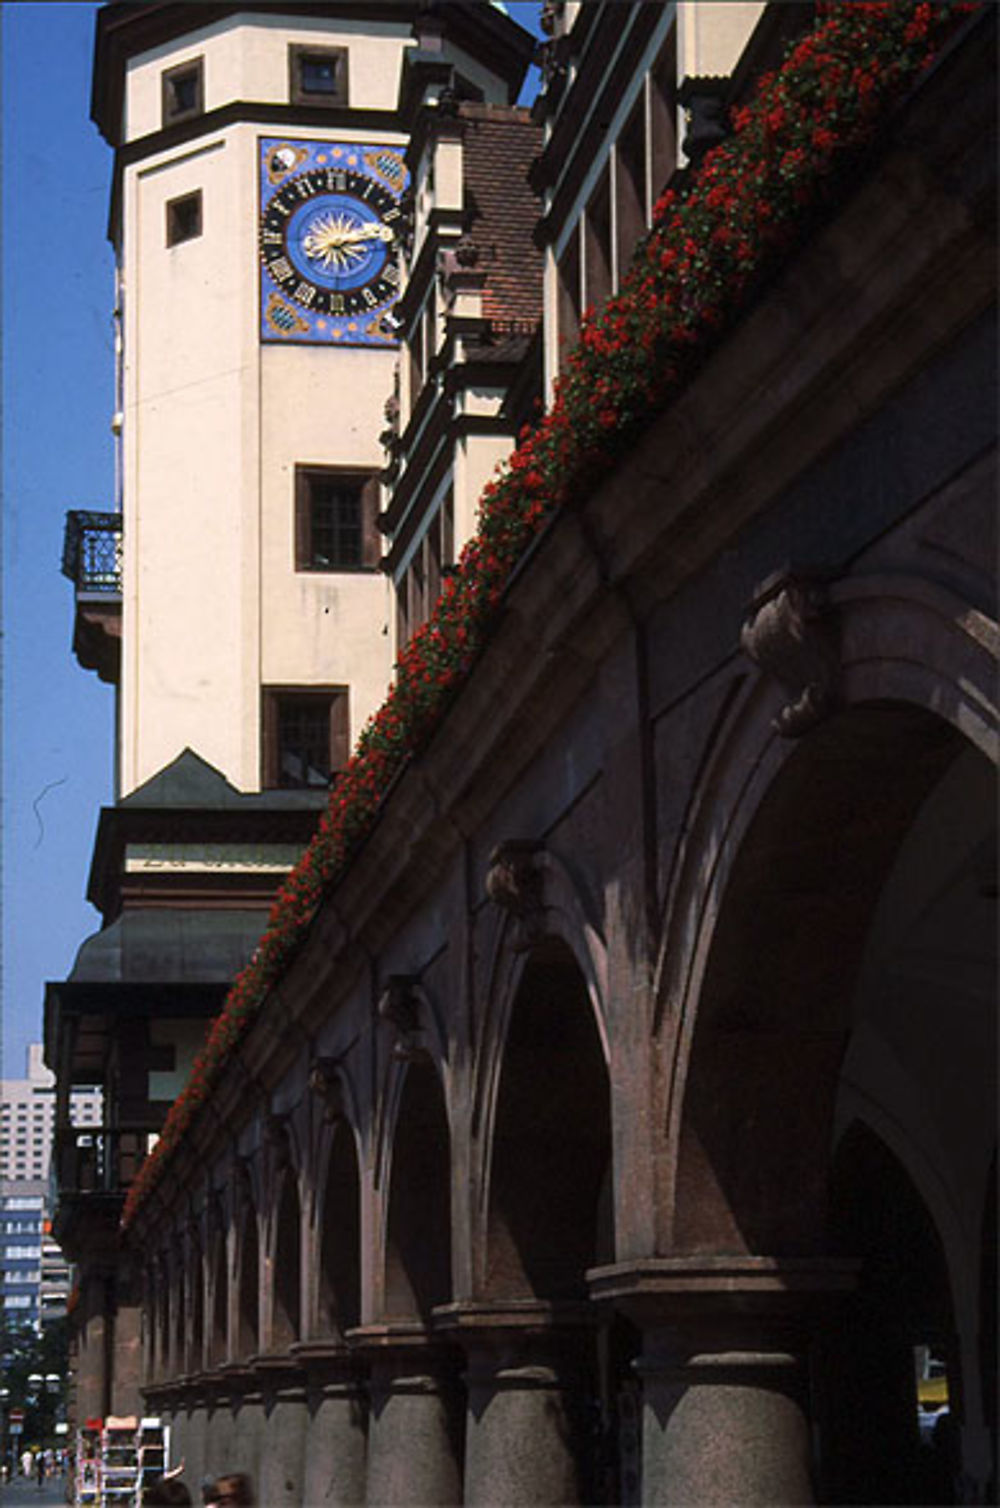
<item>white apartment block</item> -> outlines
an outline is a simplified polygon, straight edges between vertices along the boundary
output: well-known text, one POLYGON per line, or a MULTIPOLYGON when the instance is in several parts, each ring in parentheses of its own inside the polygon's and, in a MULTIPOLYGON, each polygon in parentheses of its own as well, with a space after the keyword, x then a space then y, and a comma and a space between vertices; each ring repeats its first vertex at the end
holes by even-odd
MULTIPOLYGON (((0 1181, 48 1180, 55 1120, 55 1076, 43 1065, 41 1044, 31 1044, 28 1049, 27 1076, 22 1079, 5 1079, 0 1082, 0 1181)), ((101 1090, 85 1088, 71 1091, 71 1119, 74 1126, 100 1125, 102 1112, 101 1090)))

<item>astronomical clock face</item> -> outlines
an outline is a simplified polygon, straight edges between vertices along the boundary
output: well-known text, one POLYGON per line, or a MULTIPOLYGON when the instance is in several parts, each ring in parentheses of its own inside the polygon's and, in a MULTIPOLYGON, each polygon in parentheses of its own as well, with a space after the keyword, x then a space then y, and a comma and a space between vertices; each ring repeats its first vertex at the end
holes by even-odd
POLYGON ((374 346, 391 346, 397 342, 391 309, 399 293, 398 237, 402 219, 400 199, 409 181, 401 149, 377 145, 274 139, 260 141, 261 212, 258 236, 261 267, 261 339, 268 342, 374 346))

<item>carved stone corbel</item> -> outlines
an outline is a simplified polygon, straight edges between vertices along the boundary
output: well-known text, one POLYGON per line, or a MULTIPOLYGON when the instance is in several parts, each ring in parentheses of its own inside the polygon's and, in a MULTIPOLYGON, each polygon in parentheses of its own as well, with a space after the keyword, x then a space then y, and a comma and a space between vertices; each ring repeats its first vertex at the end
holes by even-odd
POLYGON ((330 1057, 321 1057, 313 1060, 309 1070, 308 1083, 309 1090, 323 1100, 323 1121, 329 1125, 345 1119, 343 1084, 338 1071, 338 1060, 330 1057))
POLYGON ((685 132, 681 145, 690 166, 697 167, 708 152, 726 138, 730 130, 727 94, 730 80, 723 76, 699 76, 689 75, 683 79, 676 96, 685 113, 685 132))
POLYGON ((291 1164, 291 1144, 287 1117, 272 1113, 266 1116, 263 1123, 263 1135, 271 1160, 273 1171, 281 1173, 291 1164))
POLYGON ((533 945, 543 935, 545 922, 544 887, 544 873, 539 860, 544 851, 544 844, 537 840, 510 839, 498 844, 491 854, 486 879, 486 894, 500 909, 507 912, 516 923, 514 942, 515 949, 521 951, 533 945))
POLYGON ((789 699, 773 723, 777 732, 785 738, 798 738, 830 714, 836 704, 839 690, 840 658, 836 625, 824 578, 817 574, 788 572, 766 581, 751 605, 741 632, 741 646, 759 669, 785 689, 789 699))
POLYGON ((416 989, 416 980, 413 975, 390 975, 378 1004, 378 1017, 393 1026, 396 1036, 392 1051, 393 1058, 400 1061, 418 1061, 427 1057, 426 1049, 419 1039, 421 1032, 419 1013, 420 1004, 416 989))
POLYGON ((255 1203, 252 1176, 249 1160, 235 1151, 232 1158, 231 1180, 233 1216, 238 1217, 240 1213, 248 1207, 253 1208, 255 1203))

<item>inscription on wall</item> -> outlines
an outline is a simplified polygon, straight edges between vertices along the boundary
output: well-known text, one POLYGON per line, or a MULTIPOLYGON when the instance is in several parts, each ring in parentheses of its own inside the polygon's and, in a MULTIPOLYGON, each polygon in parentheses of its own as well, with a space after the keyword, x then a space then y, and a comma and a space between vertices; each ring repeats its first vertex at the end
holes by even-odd
POLYGON ((300 845, 288 844, 257 845, 224 843, 212 844, 147 843, 126 845, 125 873, 156 872, 284 872, 294 865, 301 853, 300 845))

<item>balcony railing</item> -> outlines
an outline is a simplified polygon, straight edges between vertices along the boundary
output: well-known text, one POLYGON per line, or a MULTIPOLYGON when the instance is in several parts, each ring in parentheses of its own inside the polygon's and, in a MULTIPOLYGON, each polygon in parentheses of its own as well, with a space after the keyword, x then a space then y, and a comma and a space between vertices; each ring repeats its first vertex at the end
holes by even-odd
POLYGON ((147 1151, 151 1127, 95 1126, 85 1127, 65 1127, 57 1130, 54 1139, 54 1164, 59 1198, 102 1193, 123 1193, 129 1187, 147 1151))
POLYGON ((62 560, 62 571, 74 584, 77 593, 95 593, 120 597, 122 586, 122 514, 74 510, 67 513, 62 560))

